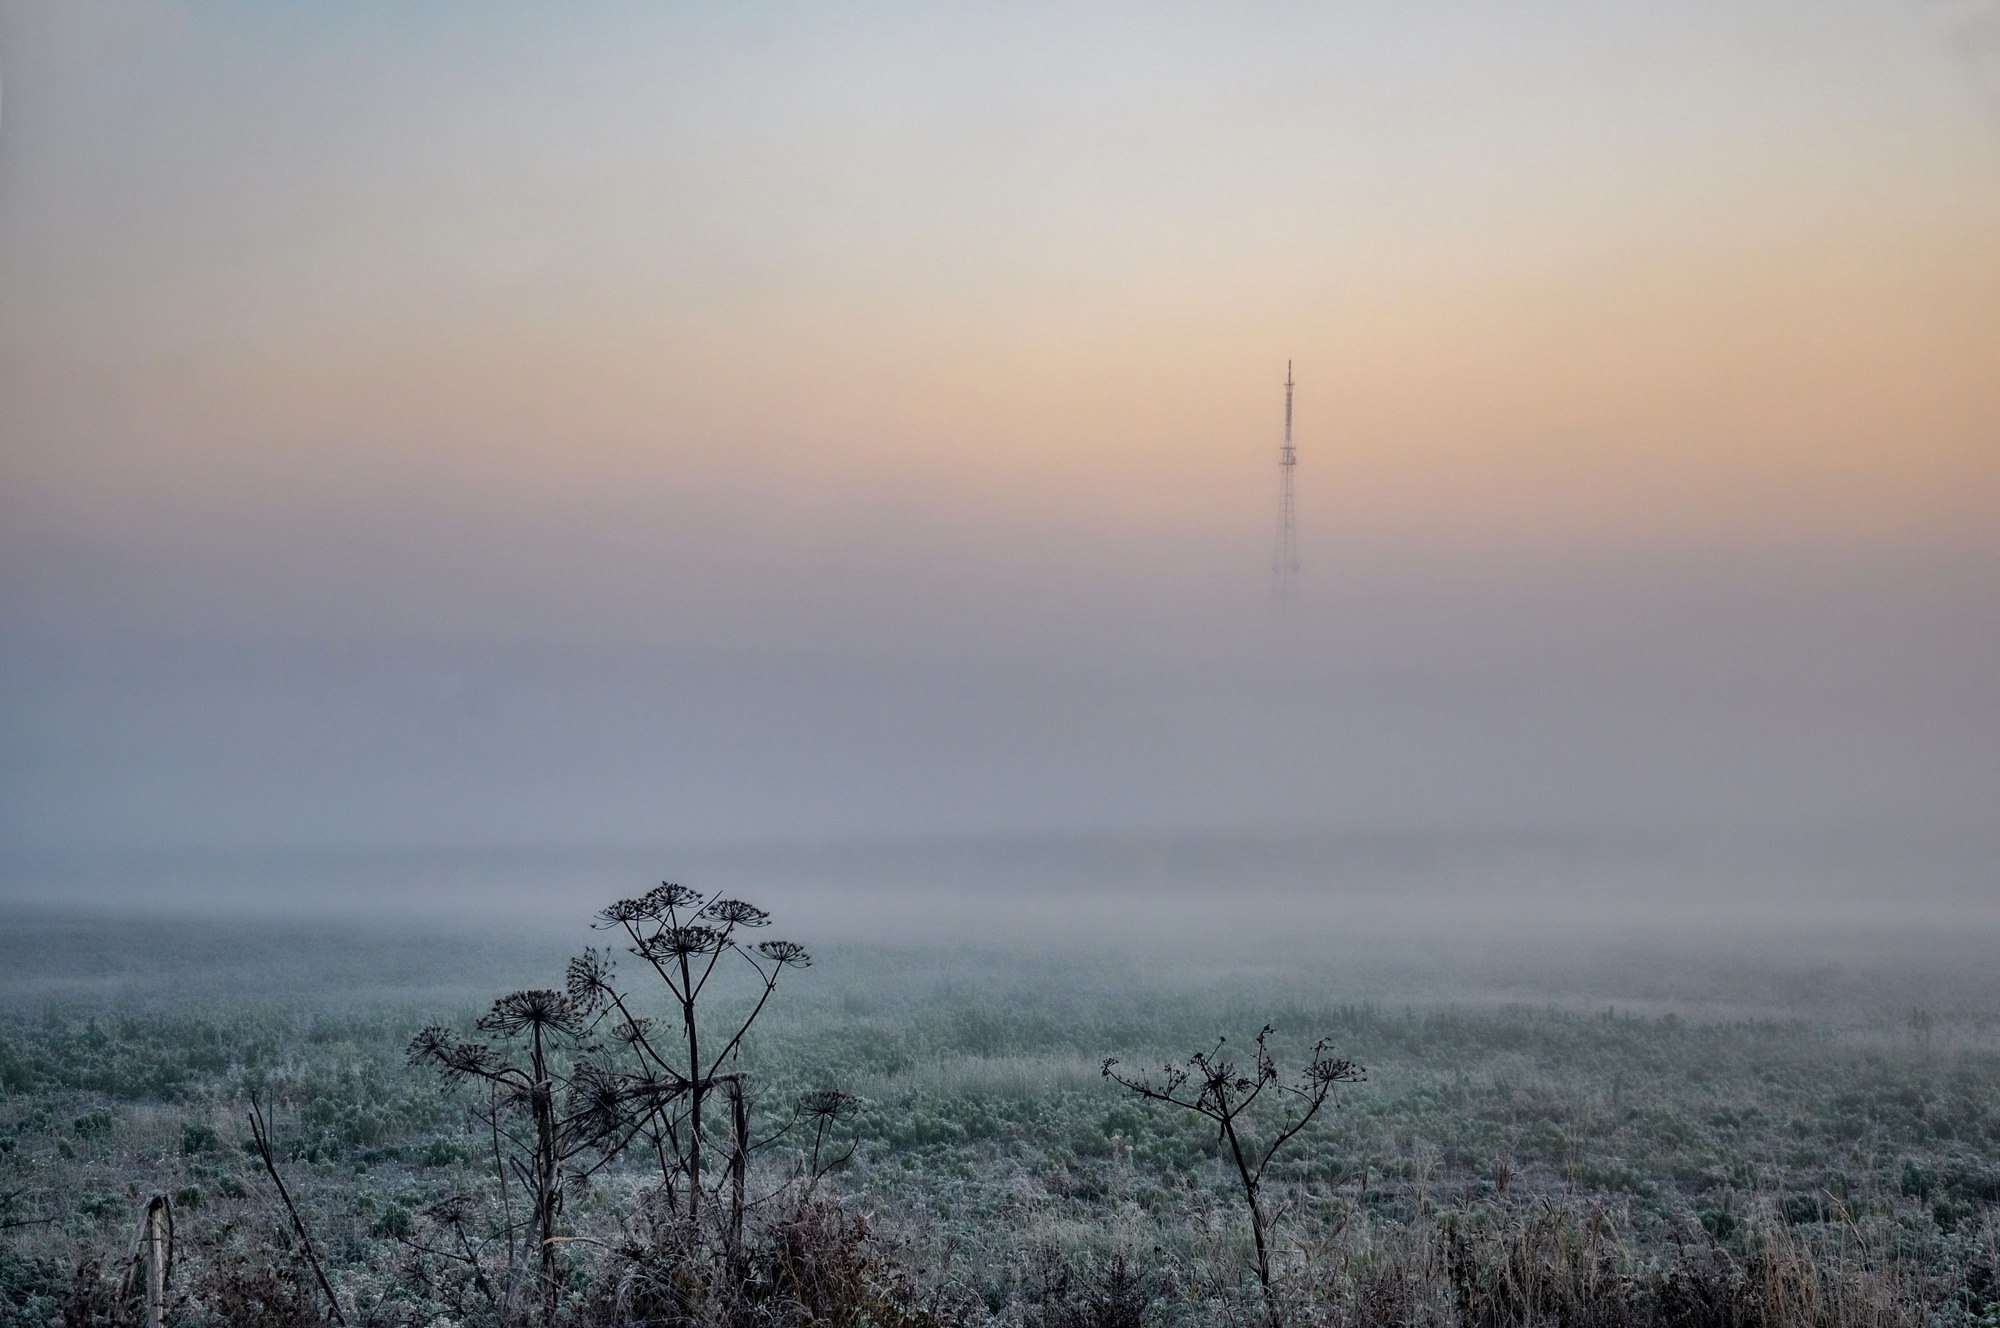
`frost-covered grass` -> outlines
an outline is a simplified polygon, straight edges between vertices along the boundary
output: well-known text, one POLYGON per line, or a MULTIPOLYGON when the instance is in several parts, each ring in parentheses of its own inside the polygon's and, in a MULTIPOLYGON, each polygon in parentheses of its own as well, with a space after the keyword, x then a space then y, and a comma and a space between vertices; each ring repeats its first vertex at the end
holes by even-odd
MULTIPOLYGON (((1078 1322, 1122 1267, 1151 1322, 1209 1322, 1255 1314, 1236 1185, 1201 1120, 1132 1100, 1098 1076, 1105 1055, 1138 1067, 1277 1024, 1280 1050, 1296 1052, 1321 1035, 1370 1071, 1277 1167, 1281 1283, 1298 1322, 1587 1322, 1509 1299, 1540 1279, 1617 1320, 1651 1313, 1689 1279, 1775 1304, 1818 1295, 1827 1322, 1977 1322, 1996 1313, 2000 1191, 2000 983, 1974 969, 1883 961, 1860 942, 1847 952, 1770 950, 1759 974, 1691 942, 1619 965, 1604 957, 1408 950, 1278 960, 1268 952, 1178 957, 1083 943, 1033 948, 835 943, 770 1009, 743 1057, 764 1120, 804 1090, 837 1085, 862 1099, 855 1156, 826 1185, 960 1314, 1019 1322, 1078 1322)), ((0 1221, 0 1323, 54 1322, 79 1259, 124 1255, 145 1196, 176 1196, 190 1287, 239 1261, 270 1260, 278 1216, 243 1123, 252 1090, 269 1100, 283 1162, 356 1316, 415 1323, 444 1310, 409 1280, 408 1242, 437 1203, 460 1194, 482 1212, 497 1204, 489 1141, 457 1098, 402 1060, 409 1034, 433 1019, 468 1025, 485 1001, 511 987, 560 981, 561 939, 380 937, 280 927, 186 929, 168 952, 140 926, 64 950, 80 923, 32 918, 6 932, 0 1032, 0 1221)), ((567 1218, 580 1234, 609 1241, 643 1192, 647 1172, 639 1160, 574 1197, 567 1218)), ((604 1269, 587 1242, 571 1255, 578 1307, 604 1269)), ((774 1188, 797 1159, 780 1144, 761 1161, 761 1185, 774 1188)))

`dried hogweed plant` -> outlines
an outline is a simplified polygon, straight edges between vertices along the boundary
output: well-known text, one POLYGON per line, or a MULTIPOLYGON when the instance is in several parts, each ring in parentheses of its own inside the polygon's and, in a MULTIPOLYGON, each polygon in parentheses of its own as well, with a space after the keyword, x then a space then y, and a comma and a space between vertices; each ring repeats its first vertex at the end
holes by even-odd
MULTIPOLYGON (((409 1043, 409 1060, 437 1071, 447 1088, 478 1084, 487 1090, 486 1118, 505 1216, 508 1268, 496 1295, 503 1320, 520 1318, 529 1278, 521 1273, 524 1254, 533 1258, 541 1322, 553 1322, 559 1295, 559 1223, 566 1191, 636 1146, 651 1151, 660 1168, 663 1200, 669 1213, 694 1222, 705 1199, 727 1186, 726 1230, 731 1249, 741 1245, 748 1154, 754 1149, 744 1075, 734 1069, 744 1038, 768 1003, 784 971, 811 963, 805 948, 792 941, 747 939, 770 922, 767 912, 751 904, 665 883, 641 896, 618 901, 600 912, 598 927, 623 931, 627 951, 644 962, 666 988, 670 1013, 664 1021, 637 1011, 633 994, 618 984, 613 950, 592 948, 570 961, 564 990, 521 990, 500 998, 476 1026, 491 1041, 462 1038, 442 1025, 425 1028, 409 1043), (731 969, 752 978, 752 1001, 719 1020, 711 1017, 731 969), (710 1143, 710 1099, 721 1096, 729 1109, 725 1144, 710 1143), (516 1221, 511 1197, 516 1186, 525 1198, 525 1215, 516 1221)), ((460 1240, 460 1259, 471 1257, 471 1246, 460 1240)), ((795 1112, 791 1125, 812 1116, 795 1112)))
POLYGON ((1314 1044, 1305 1065, 1290 1079, 1281 1075, 1268 1043, 1276 1028, 1268 1024, 1256 1035, 1248 1062, 1233 1061, 1225 1053, 1226 1039, 1220 1038, 1212 1049, 1195 1052, 1183 1060, 1163 1063, 1157 1078, 1120 1073, 1116 1057, 1103 1060, 1101 1075, 1144 1100, 1168 1104, 1197 1113, 1216 1124, 1218 1145, 1224 1149, 1238 1176, 1249 1213, 1266 1316, 1272 1328, 1282 1328, 1281 1313, 1274 1288, 1269 1246, 1272 1216, 1264 1201, 1263 1180, 1274 1157, 1304 1129, 1332 1099, 1336 1086, 1365 1080, 1365 1069, 1353 1061, 1330 1055, 1325 1038, 1314 1044), (1260 1142, 1248 1132, 1258 1101, 1284 1107, 1265 1123, 1260 1142))
POLYGON ((476 1082, 487 1090, 486 1116, 506 1214, 508 1266, 499 1298, 504 1319, 520 1318, 531 1285, 520 1254, 532 1256, 535 1270, 532 1279, 543 1323, 553 1322, 559 1287, 559 1222, 567 1186, 584 1178, 622 1151, 634 1128, 625 1110, 605 1110, 603 1077, 595 1066, 591 1014, 559 990, 531 989, 503 995, 477 1023, 477 1031, 491 1035, 497 1042, 465 1040, 439 1024, 423 1028, 408 1045, 409 1062, 435 1070, 448 1088, 476 1082), (511 1198, 515 1184, 525 1197, 526 1214, 516 1221, 511 1198))
POLYGON ((600 912, 598 927, 623 932, 627 951, 645 963, 666 989, 671 1012, 665 1027, 632 1011, 629 997, 615 986, 610 952, 590 949, 570 964, 568 986, 573 1000, 616 1014, 614 1037, 625 1047, 622 1063, 630 1088, 653 1104, 639 1128, 658 1158, 669 1206, 697 1218, 712 1170, 707 1103, 718 1093, 726 1097, 731 1115, 724 1162, 732 1193, 731 1226, 740 1226, 743 1174, 751 1144, 743 1079, 731 1070, 747 1032, 762 1013, 786 970, 811 965, 806 948, 789 940, 750 941, 747 935, 769 925, 769 913, 743 900, 703 894, 678 884, 665 883, 640 897, 618 901, 600 912), (729 969, 749 979, 754 996, 746 1012, 714 1020, 716 1002, 702 999, 729 969))

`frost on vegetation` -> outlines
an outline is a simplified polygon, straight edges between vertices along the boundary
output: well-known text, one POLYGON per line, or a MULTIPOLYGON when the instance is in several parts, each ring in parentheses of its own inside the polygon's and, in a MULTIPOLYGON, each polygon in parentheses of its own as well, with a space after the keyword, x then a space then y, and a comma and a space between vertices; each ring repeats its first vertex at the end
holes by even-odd
POLYGON ((1876 1024, 1838 1026, 1797 1002, 1781 1017, 1672 1017, 1475 1001, 1384 1005, 1243 981, 1095 981, 1045 955, 807 952, 778 940, 757 906, 667 885, 603 910, 595 946, 535 984, 463 1005, 369 1006, 302 991, 291 1005, 211 1005, 185 997, 8 1008, 0 1042, 0 1326, 138 1322, 128 1274, 146 1201, 167 1195, 178 1224, 167 1324, 333 1322, 249 1140, 243 1113, 253 1090, 269 1108, 272 1148, 347 1324, 1014 1324, 1045 1328, 1283 1324, 1930 1325, 2000 1323, 2000 1061, 1980 1010, 1885 995, 1876 1024), (1266 1012, 1330 1040, 1214 1042, 1266 1012), (814 957, 843 985, 820 1000, 814 957))

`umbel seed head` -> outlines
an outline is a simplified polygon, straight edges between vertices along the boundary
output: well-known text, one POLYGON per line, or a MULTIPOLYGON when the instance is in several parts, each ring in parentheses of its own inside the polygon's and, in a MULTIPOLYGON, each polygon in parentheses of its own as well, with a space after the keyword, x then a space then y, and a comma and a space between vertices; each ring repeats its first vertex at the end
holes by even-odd
POLYGON ((701 924, 662 927, 649 937, 643 938, 633 952, 648 960, 678 959, 719 952, 726 943, 726 935, 721 929, 701 924))
POLYGON ((662 882, 659 886, 638 897, 619 900, 599 911, 598 917, 607 925, 629 924, 640 921, 668 921, 679 911, 699 904, 703 896, 692 889, 670 882, 662 882))
POLYGON ((837 1089, 819 1089, 805 1094, 798 1100, 797 1107, 800 1116, 805 1119, 834 1121, 849 1118, 859 1109, 859 1100, 852 1095, 837 1089))
POLYGON ((566 972, 566 988, 569 999, 581 1014, 594 1013, 608 998, 609 984, 613 969, 610 952, 588 947, 582 954, 571 959, 566 972))
POLYGON ((500 998, 476 1025, 482 1030, 510 1037, 533 1028, 573 1035, 581 1032, 577 1009, 564 993, 547 989, 515 991, 500 998))
POLYGON ((806 967, 812 963, 810 956, 804 947, 796 942, 781 940, 761 942, 755 949, 763 956, 781 966, 806 967))
POLYGON ((761 927, 769 924, 769 915, 766 911, 740 899, 718 899, 707 906, 704 912, 710 917, 727 925, 750 927, 761 927))

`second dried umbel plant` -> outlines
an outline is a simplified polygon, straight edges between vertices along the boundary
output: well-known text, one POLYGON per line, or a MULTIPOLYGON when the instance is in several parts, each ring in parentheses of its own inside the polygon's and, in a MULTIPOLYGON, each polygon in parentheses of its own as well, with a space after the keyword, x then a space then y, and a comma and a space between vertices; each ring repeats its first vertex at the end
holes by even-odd
POLYGON ((1215 1047, 1163 1065, 1155 1077, 1121 1072, 1116 1057, 1103 1060, 1101 1075, 1144 1100, 1176 1106, 1214 1122, 1218 1140, 1238 1175, 1250 1219, 1266 1316, 1272 1328, 1281 1328, 1281 1313, 1273 1284, 1270 1250, 1271 1215, 1264 1201, 1264 1178, 1273 1159, 1323 1110, 1339 1085, 1364 1081, 1365 1069, 1351 1060, 1331 1055, 1325 1038, 1314 1044, 1304 1065, 1290 1077, 1281 1075, 1269 1046, 1275 1027, 1266 1024, 1255 1037, 1250 1058, 1241 1062, 1228 1057, 1226 1039, 1218 1038, 1215 1047), (1253 1111, 1261 1101, 1268 1112, 1253 1111))

